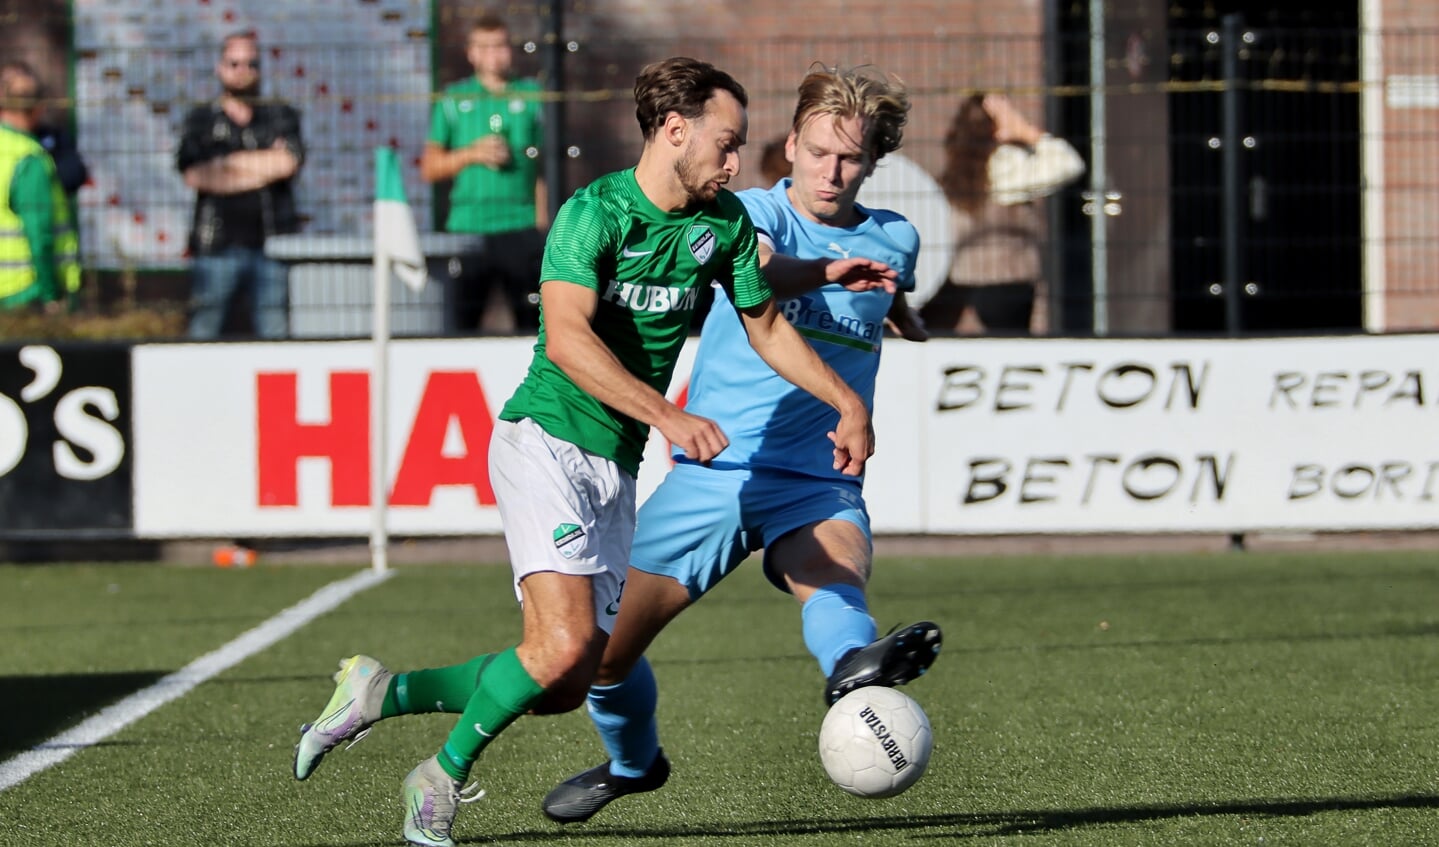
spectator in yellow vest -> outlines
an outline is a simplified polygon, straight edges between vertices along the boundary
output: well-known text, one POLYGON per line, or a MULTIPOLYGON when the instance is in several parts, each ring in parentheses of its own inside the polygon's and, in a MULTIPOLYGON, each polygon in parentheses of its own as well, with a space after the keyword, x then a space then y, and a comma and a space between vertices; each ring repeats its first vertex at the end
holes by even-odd
POLYGON ((9 63, 0 80, 0 285, 0 308, 38 307, 54 312, 62 311, 66 296, 79 288, 78 242, 68 204, 51 157, 33 134, 42 114, 42 90, 34 72, 22 63, 9 63))
MULTIPOLYGON (((51 156, 57 176, 67 198, 72 221, 77 221, 77 193, 89 180, 88 165, 80 154, 75 138, 68 130, 64 116, 53 112, 42 115, 31 132, 51 156)), ((24 62, 12 60, 0 63, 0 80, 14 74, 29 75, 33 73, 24 62)))

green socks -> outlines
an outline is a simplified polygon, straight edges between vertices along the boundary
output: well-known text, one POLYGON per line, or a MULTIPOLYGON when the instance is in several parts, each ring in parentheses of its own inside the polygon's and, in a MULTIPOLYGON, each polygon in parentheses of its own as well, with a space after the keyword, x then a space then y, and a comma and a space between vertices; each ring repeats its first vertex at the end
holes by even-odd
POLYGON ((462 664, 440 668, 419 670, 394 675, 389 683, 381 709, 381 719, 404 714, 419 714, 437 712, 461 713, 476 690, 480 676, 488 664, 495 658, 494 654, 482 654, 462 664))
POLYGON ((439 765, 454 779, 463 781, 486 745, 543 695, 543 690, 524 669, 513 647, 496 654, 484 654, 459 665, 414 671, 393 675, 387 687, 379 716, 383 719, 398 715, 439 712, 460 713, 461 717, 438 756, 439 765))
POLYGON ((487 664, 480 664, 483 672, 456 725, 437 758, 443 770, 457 781, 464 781, 485 746, 496 737, 543 695, 544 691, 523 667, 513 647, 493 656, 487 664))

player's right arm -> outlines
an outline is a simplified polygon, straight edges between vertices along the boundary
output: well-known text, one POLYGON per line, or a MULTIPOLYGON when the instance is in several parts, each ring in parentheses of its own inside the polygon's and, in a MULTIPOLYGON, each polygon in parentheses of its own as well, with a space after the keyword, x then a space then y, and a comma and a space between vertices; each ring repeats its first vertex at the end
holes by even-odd
POLYGON ((882 262, 860 257, 844 259, 801 259, 777 252, 761 241, 758 248, 761 268, 776 298, 782 300, 792 298, 829 284, 840 284, 849 290, 857 292, 878 289, 891 293, 896 291, 897 272, 882 262))
POLYGON ((760 304, 737 308, 746 336, 755 351, 779 376, 837 410, 841 416, 835 430, 827 434, 834 445, 834 469, 851 476, 860 476, 875 447, 874 432, 869 411, 863 399, 833 370, 819 356, 811 346, 778 311, 775 299, 771 297, 760 304))
POLYGON ((700 462, 709 461, 727 446, 728 440, 718 425, 712 420, 688 413, 671 403, 660 393, 630 373, 592 329, 598 303, 598 291, 585 285, 557 280, 546 280, 540 289, 545 325, 547 358, 580 388, 608 406, 630 417, 655 427, 672 443, 681 448, 687 457, 700 462))

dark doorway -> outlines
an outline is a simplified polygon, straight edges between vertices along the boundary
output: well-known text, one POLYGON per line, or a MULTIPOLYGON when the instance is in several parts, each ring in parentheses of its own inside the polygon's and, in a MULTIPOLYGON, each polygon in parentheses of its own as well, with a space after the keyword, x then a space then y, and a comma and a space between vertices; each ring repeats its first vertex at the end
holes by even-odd
POLYGON ((1239 164, 1239 242, 1244 284, 1239 312, 1241 332, 1356 331, 1362 328, 1360 155, 1359 36, 1357 3, 1309 4, 1228 0, 1174 0, 1169 8, 1170 82, 1171 243, 1173 278, 1173 327, 1178 332, 1213 333, 1227 330, 1224 279, 1223 85, 1223 18, 1231 13, 1241 15, 1243 39, 1237 61, 1239 164))
MULTIPOLYGON (((1083 208, 1088 181, 1086 176, 1048 200, 1046 209, 1051 236, 1046 268, 1051 303, 1051 330, 1056 334, 1086 335, 1093 331, 1094 294, 1090 221, 1083 208)), ((1070 141, 1090 163, 1089 138, 1092 134, 1088 98, 1085 94, 1089 79, 1088 3, 1045 0, 1047 38, 1044 65, 1044 84, 1049 91, 1065 91, 1069 96, 1048 96, 1046 106, 1047 130, 1070 141)))

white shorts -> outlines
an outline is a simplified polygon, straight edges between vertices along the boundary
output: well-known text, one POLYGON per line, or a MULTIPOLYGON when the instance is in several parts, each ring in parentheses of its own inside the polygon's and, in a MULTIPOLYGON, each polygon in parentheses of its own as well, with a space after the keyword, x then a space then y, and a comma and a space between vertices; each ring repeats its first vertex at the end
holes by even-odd
POLYGON ((529 418, 518 422, 496 421, 489 453, 489 473, 503 524, 518 599, 520 582, 532 572, 553 572, 591 577, 597 625, 608 634, 612 630, 629 564, 635 528, 636 480, 613 462, 548 434, 529 418))

